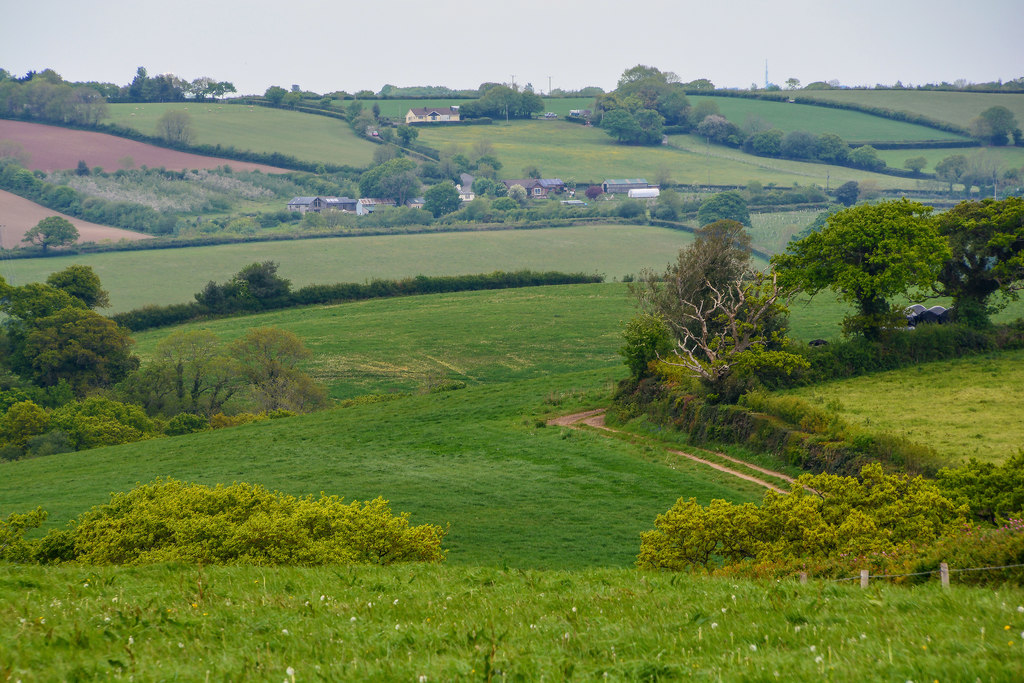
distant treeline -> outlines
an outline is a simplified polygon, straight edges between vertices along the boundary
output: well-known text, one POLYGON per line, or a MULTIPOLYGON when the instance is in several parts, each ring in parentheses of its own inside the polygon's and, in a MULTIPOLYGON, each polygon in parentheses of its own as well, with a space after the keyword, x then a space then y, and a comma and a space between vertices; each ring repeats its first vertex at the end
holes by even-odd
POLYGON ((268 263, 254 264, 244 269, 230 281, 223 284, 209 282, 202 292, 196 293, 194 302, 161 306, 152 305, 110 316, 119 325, 133 331, 138 331, 178 324, 194 320, 302 306, 414 295, 552 285, 596 283, 603 282, 604 276, 596 274, 525 271, 511 272, 498 271, 486 274, 451 276, 419 276, 398 280, 374 279, 365 283, 312 284, 292 291, 289 282, 276 277, 276 264, 268 263))

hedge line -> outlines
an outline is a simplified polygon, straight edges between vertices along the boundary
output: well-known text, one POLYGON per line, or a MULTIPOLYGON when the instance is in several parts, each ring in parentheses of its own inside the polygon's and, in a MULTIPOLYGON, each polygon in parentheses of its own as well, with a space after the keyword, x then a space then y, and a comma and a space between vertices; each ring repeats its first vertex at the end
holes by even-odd
POLYGON ((197 301, 160 306, 151 305, 110 316, 117 324, 132 331, 138 331, 179 324, 193 320, 309 305, 426 294, 487 290, 536 286, 593 283, 603 282, 604 276, 596 274, 549 272, 523 270, 514 272, 497 271, 487 274, 452 276, 419 276, 398 280, 375 279, 365 283, 314 284, 303 287, 285 296, 269 300, 244 299, 231 302, 227 309, 211 310, 197 301))

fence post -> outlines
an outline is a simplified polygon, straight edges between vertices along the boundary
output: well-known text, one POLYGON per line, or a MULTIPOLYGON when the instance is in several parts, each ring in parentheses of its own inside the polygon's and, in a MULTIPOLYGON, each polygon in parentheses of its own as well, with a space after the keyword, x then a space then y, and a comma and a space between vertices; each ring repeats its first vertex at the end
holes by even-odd
POLYGON ((869 579, 869 570, 863 569, 860 573, 860 585, 862 589, 866 589, 868 587, 869 579))
POLYGON ((949 570, 948 565, 945 561, 940 564, 940 570, 941 584, 943 588, 949 588, 949 570))
POLYGON ((808 576, 806 572, 800 572, 799 575, 799 579, 801 584, 807 584, 808 578, 808 576))

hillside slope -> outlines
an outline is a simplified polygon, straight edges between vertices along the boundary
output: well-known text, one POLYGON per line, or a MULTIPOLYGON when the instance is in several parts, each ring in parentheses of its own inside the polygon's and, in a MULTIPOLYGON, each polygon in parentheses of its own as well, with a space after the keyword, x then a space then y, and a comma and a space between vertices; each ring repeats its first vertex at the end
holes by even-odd
POLYGON ((148 239, 152 236, 141 233, 97 224, 62 214, 13 194, 0 190, 0 247, 7 249, 26 246, 21 242, 25 233, 42 219, 55 215, 63 217, 75 225, 80 234, 79 242, 92 242, 148 239))

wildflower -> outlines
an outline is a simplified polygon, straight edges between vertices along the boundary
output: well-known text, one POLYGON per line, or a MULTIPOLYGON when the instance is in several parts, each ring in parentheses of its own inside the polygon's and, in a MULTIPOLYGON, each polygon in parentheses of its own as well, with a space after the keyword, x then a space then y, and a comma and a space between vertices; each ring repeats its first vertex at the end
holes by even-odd
POLYGON ((86 582, 82 584, 84 588, 88 588, 90 583, 86 582))
POLYGON ((823 662, 823 658, 821 655, 817 655, 819 656, 816 656, 814 661, 819 664, 823 662))
POLYGON ((860 639, 863 640, 867 639, 867 637, 866 633, 861 633, 860 635, 860 639))
POLYGON ((400 600, 396 599, 393 601, 393 605, 397 606, 397 605, 399 601, 400 600))
POLYGON ((284 635, 289 635, 289 633, 288 629, 284 628, 286 629, 282 629, 281 633, 284 635))
POLYGON ((128 645, 130 646, 134 644, 134 638, 131 636, 129 636, 128 641, 128 645))
POLYGON ((530 624, 529 628, 532 630, 534 630, 537 628, 536 624, 530 624))
POLYGON ((420 675, 418 678, 418 683, 426 683, 428 679, 426 675, 420 675))
POLYGON ((750 648, 751 651, 757 651, 757 645, 755 644, 750 644, 749 648, 750 648))
POLYGON ((294 668, 290 666, 286 668, 286 674, 290 677, 294 678, 295 672, 294 668))
POLYGON ((712 622, 711 627, 712 629, 716 629, 718 627, 718 623, 716 622, 712 622))
POLYGON ((723 614, 727 612, 727 608, 724 607, 720 609, 723 614))
POLYGON ((325 601, 326 597, 326 596, 322 594, 320 597, 320 601, 322 602, 325 601))
POLYGON ((572 610, 573 613, 577 613, 577 607, 573 605, 572 610))
POLYGON ((178 642, 178 647, 181 649, 185 648, 184 647, 184 643, 182 642, 178 642))
POLYGON ((1005 627, 1004 625, 1004 630, 1010 630, 1011 626, 1010 625, 1006 625, 1005 627))
POLYGON ((1024 613, 1024 606, 1018 606, 1017 608, 1017 612, 1020 613, 1024 613))
POLYGON ((812 645, 808 648, 811 652, 815 652, 816 650, 816 645, 812 645))
POLYGON ((372 608, 373 607, 373 603, 372 602, 368 602, 367 605, 368 608, 372 608))
POLYGON ((395 631, 400 630, 400 624, 396 624, 395 627, 395 631))
POLYGON ((358 619, 354 616, 353 615, 350 619, 350 622, 354 622, 358 619))

